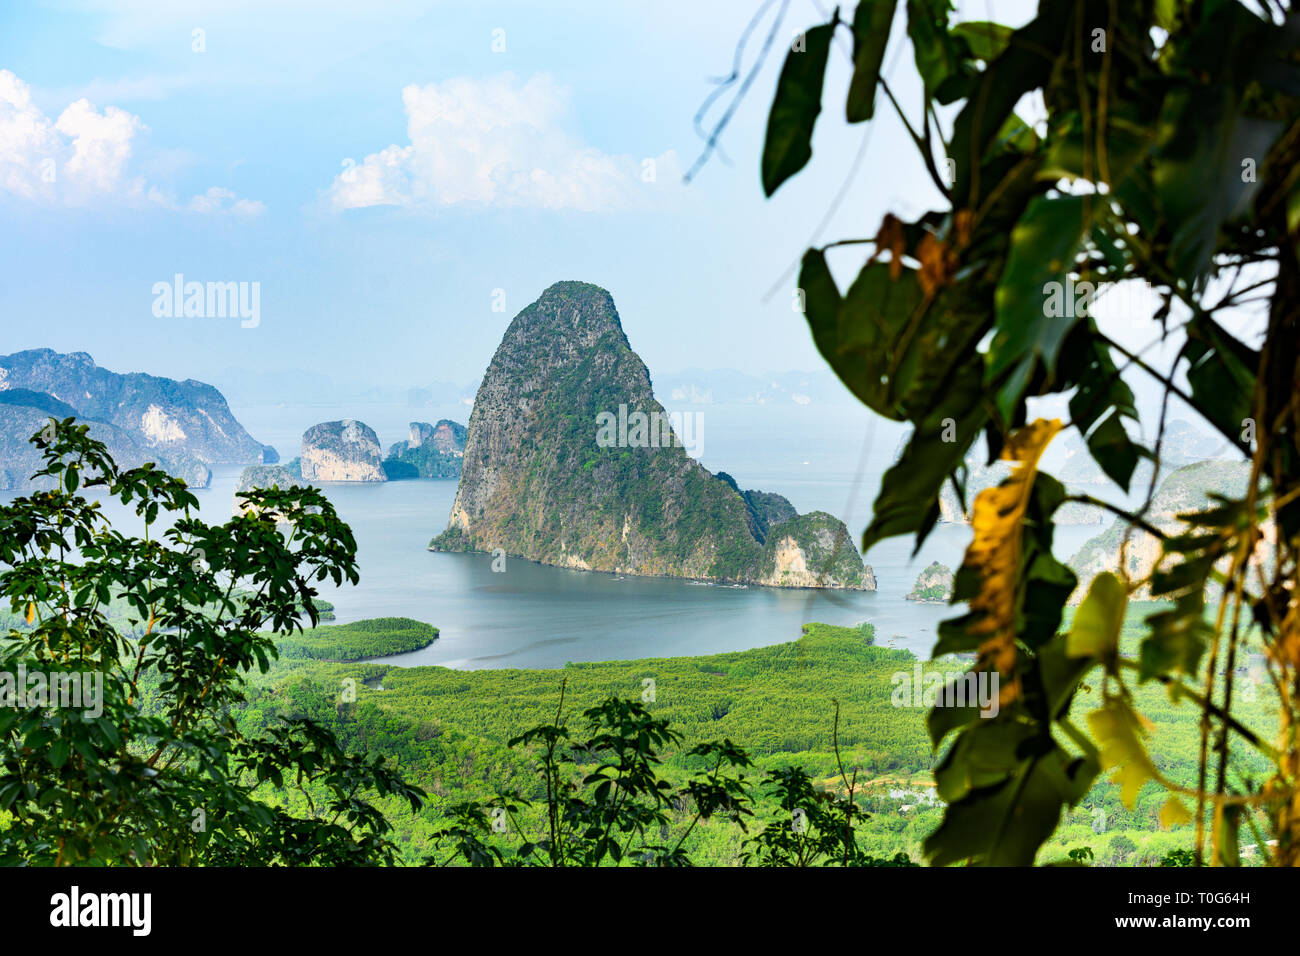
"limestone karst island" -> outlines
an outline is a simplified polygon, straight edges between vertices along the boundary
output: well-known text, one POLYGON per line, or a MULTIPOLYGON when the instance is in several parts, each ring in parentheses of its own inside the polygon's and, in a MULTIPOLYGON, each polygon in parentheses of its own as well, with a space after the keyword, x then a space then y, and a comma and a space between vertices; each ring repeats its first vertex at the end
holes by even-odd
POLYGON ((444 551, 503 551, 508 555, 565 568, 781 587, 874 590, 875 581, 841 520, 823 511, 800 515, 781 495, 741 490, 727 474, 711 474, 690 456, 680 441, 598 443, 599 420, 624 406, 658 422, 669 418, 654 396, 648 369, 628 344, 611 293, 591 284, 567 280, 553 285, 512 320, 483 377, 470 418, 459 485, 446 530, 434 538, 429 548, 444 551))

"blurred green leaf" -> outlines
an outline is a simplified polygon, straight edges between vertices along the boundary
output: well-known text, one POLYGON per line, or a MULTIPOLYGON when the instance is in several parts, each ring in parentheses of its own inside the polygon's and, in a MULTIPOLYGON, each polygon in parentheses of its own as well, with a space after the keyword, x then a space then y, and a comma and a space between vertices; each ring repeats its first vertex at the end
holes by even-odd
POLYGON ((1025 392, 1033 372, 1041 366, 1049 376, 1054 373, 1059 351, 1072 327, 1084 316, 1079 314, 1079 295, 1067 279, 1074 270, 1076 257, 1087 233, 1095 198, 1086 196, 1035 197, 1012 233, 1010 256, 997 288, 995 333, 987 355, 986 382, 997 385, 997 406, 1005 421, 1010 421, 1025 392))
POLYGON ((798 40, 787 53, 770 111, 761 162, 762 182, 765 195, 770 196, 788 179, 804 167, 812 156, 811 139, 817 118, 821 111, 822 89, 834 26, 834 22, 809 29, 799 44, 798 40))
POLYGON ((888 44, 896 7, 896 0, 860 0, 854 14, 853 25, 854 49, 854 70, 846 103, 846 118, 851 124, 873 118, 875 98, 883 58, 888 44))

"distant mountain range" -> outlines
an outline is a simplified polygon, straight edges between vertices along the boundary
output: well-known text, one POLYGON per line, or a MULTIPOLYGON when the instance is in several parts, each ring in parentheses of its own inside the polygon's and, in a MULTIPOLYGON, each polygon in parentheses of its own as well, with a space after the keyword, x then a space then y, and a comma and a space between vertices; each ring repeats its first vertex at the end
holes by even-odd
MULTIPOLYGON (((1161 482, 1145 518, 1152 526, 1168 534, 1187 532, 1192 527, 1177 516, 1209 510, 1217 504, 1208 495, 1215 494, 1238 499, 1245 494, 1251 471, 1250 463, 1245 461, 1207 460, 1192 463, 1172 471, 1161 482)), ((1120 574, 1120 554, 1127 535, 1126 571, 1135 580, 1146 579, 1162 556, 1162 544, 1156 537, 1140 529, 1129 530, 1126 523, 1116 517, 1101 533, 1087 541, 1067 562, 1079 577, 1080 585, 1072 596, 1075 601, 1082 599, 1088 582, 1103 570, 1120 574)), ((1275 536, 1275 527, 1270 520, 1261 525, 1262 539, 1250 560, 1267 565, 1271 560, 1272 541, 1275 536)), ((1139 599, 1150 599, 1148 587, 1144 585, 1132 595, 1139 599)))
POLYGON ((0 489, 22 489, 30 475, 41 466, 40 454, 28 441, 51 417, 73 417, 90 425, 91 436, 105 442, 118 464, 131 467, 150 460, 196 487, 205 487, 210 480, 210 464, 270 463, 279 459, 275 450, 254 440, 233 416, 223 395, 213 386, 192 380, 179 381, 140 373, 121 374, 99 367, 87 352, 59 353, 46 348, 0 356, 0 489))
POLYGON ((214 377, 227 398, 236 405, 317 404, 399 404, 414 408, 441 407, 470 404, 478 383, 435 382, 416 386, 368 383, 355 381, 338 381, 322 373, 298 369, 264 372, 232 367, 224 370, 214 377))
POLYGON ((688 369, 684 371, 657 376, 653 384, 656 396, 663 404, 674 405, 743 404, 762 405, 793 404, 798 405, 851 404, 857 401, 830 371, 795 371, 771 372, 755 375, 729 369, 688 369))
MULTIPOLYGON (((470 406, 479 385, 442 381, 420 384, 380 384, 352 381, 338 381, 318 372, 296 369, 273 372, 257 372, 239 368, 226 368, 214 378, 228 399, 236 405, 275 404, 377 403, 400 404, 412 408, 444 408, 457 405, 470 406)), ((830 371, 776 371, 752 374, 730 369, 690 369, 657 376, 652 384, 658 401, 669 406, 739 404, 763 405, 776 404, 815 405, 855 403, 855 399, 830 371)))
MULTIPOLYGON (((1166 424, 1160 451, 1163 475, 1198 461, 1219 460, 1234 457, 1231 448, 1223 438, 1202 430, 1182 419, 1171 419, 1166 424)), ((1094 460, 1081 437, 1073 429, 1059 440, 1060 448, 1050 449, 1043 466, 1066 483, 1104 485, 1111 482, 1094 460)), ((1150 481, 1151 469, 1150 462, 1143 460, 1139 464, 1129 487, 1140 487, 1150 481)), ((1132 437, 1135 441, 1142 441, 1134 429, 1132 437)), ((1152 442, 1142 442, 1151 447, 1152 442)))

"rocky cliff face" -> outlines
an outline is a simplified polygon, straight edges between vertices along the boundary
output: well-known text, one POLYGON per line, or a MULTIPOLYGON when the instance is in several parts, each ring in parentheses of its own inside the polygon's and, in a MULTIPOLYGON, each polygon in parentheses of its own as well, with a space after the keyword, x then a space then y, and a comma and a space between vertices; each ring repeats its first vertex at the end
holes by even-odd
POLYGON ((300 476, 307 481, 356 481, 367 482, 387 480, 383 467, 381 448, 377 435, 370 427, 356 420, 347 419, 315 425, 303 434, 300 462, 300 476))
POLYGON ((462 458, 468 433, 466 427, 453 421, 444 419, 439 421, 434 427, 426 423, 411 423, 411 435, 407 445, 411 447, 431 446, 441 453, 462 458))
POLYGON ((504 550, 510 554, 547 564, 586 569, 802 587, 865 587, 862 560, 842 524, 827 514, 807 515, 799 525, 788 502, 778 496, 746 497, 731 480, 719 480, 688 455, 679 435, 654 397, 647 368, 629 346, 609 292, 583 282, 560 282, 514 318, 493 358, 477 394, 469 424, 460 482, 446 531, 431 542, 433 550, 504 550), (631 424, 612 440, 599 424, 615 415, 631 424))
POLYGON ((234 493, 233 512, 237 516, 245 514, 248 510, 247 503, 241 493, 257 488, 267 488, 276 487, 284 489, 303 484, 302 480, 280 465, 259 465, 245 468, 241 473, 234 493))
POLYGON ((871 569, 865 566, 843 522, 824 512, 813 512, 784 520, 770 529, 764 546, 760 577, 757 583, 772 586, 809 588, 824 587, 860 590, 875 590, 875 579, 871 569))
POLYGON ((53 486, 54 480, 32 483, 28 479, 44 465, 41 454, 30 442, 30 438, 48 424, 51 417, 59 419, 74 417, 89 425, 89 436, 105 443, 111 456, 121 467, 136 467, 152 460, 169 474, 181 478, 193 487, 207 487, 212 473, 206 464, 181 446, 162 450, 149 446, 138 433, 105 422, 87 420, 73 407, 48 394, 23 388, 0 390, 0 490, 36 490, 53 486))
POLYGON ((411 422, 408 441, 393 444, 383 465, 387 477, 391 480, 417 478, 436 479, 455 478, 460 476, 467 436, 466 427, 450 420, 441 420, 435 425, 423 422, 411 422))
POLYGON ((212 386, 189 379, 183 382, 139 373, 119 374, 100 367, 84 352, 61 354, 45 348, 0 356, 0 391, 25 390, 46 394, 74 409, 79 419, 111 425, 135 437, 154 460, 171 462, 191 476, 199 474, 195 465, 254 463, 277 460, 275 450, 256 442, 235 419, 221 393, 212 386))
MULTIPOLYGON (((1165 533, 1185 533, 1190 526, 1176 518, 1180 514, 1208 510, 1215 503, 1207 497, 1212 492, 1236 499, 1244 495, 1251 467, 1246 462, 1203 461, 1174 470, 1159 486, 1145 519, 1165 533)), ((1126 525, 1116 518, 1102 533, 1090 539, 1066 562, 1077 575, 1079 583, 1071 599, 1074 604, 1081 600, 1091 579, 1103 571, 1120 572, 1120 553, 1126 525)), ((1162 553, 1160 540, 1140 529, 1134 529, 1129 536, 1125 559, 1128 573, 1134 580, 1148 577, 1162 553)), ((1264 537, 1252 560, 1268 560, 1275 529, 1271 520, 1261 527, 1264 537)), ((1135 600, 1150 600, 1149 588, 1143 585, 1131 595, 1135 600)))

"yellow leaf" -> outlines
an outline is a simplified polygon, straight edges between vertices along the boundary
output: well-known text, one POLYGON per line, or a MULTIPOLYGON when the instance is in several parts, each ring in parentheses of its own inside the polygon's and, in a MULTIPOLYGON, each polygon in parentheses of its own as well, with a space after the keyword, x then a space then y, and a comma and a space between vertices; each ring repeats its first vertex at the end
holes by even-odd
POLYGON ((967 245, 970 239, 974 224, 974 213, 968 209, 958 211, 955 215, 954 220, 955 239, 957 247, 963 247, 967 245))
POLYGON ((29 625, 34 621, 35 615, 35 606, 34 602, 29 602, 26 611, 26 621, 29 625))
POLYGON ((1127 602, 1127 594, 1121 580, 1110 572, 1102 572, 1094 578, 1074 618, 1071 629, 1067 637, 1066 652, 1070 657, 1094 657, 1101 661, 1111 670, 1118 652, 1119 640, 1127 602))
POLYGON ((1192 818, 1192 814, 1177 797, 1170 796, 1161 809, 1159 816, 1160 827, 1167 829, 1190 822, 1192 818))
MULTIPOLYGON (((1060 421, 1039 419, 1017 430, 1008 440, 1003 449, 1002 458, 1021 463, 1002 484, 980 492, 973 505, 971 522, 974 535, 963 560, 963 567, 975 570, 979 574, 980 590, 969 602, 972 612, 983 612, 983 617, 970 629, 973 634, 986 635, 979 647, 981 664, 994 666, 1004 676, 1012 675, 1016 659, 1015 608, 1022 542, 1022 525, 1042 453, 1062 425, 1060 421)), ((1018 695, 1018 682, 1011 680, 1002 683, 1001 701, 1006 704, 1018 695)))
POLYGON ((891 214, 886 213, 875 240, 875 251, 870 262, 874 262, 884 251, 888 250, 891 256, 889 266, 891 280, 897 280, 901 276, 906 243, 905 229, 901 220, 891 214))
POLYGON ((921 265, 917 280, 926 299, 933 297, 948 280, 950 274, 957 266, 956 257, 944 242, 927 233, 917 247, 916 256, 921 265))
POLYGON ((1088 724, 1099 746, 1103 769, 1115 771, 1110 780, 1121 788, 1121 800, 1132 810, 1140 789, 1149 781, 1157 779, 1158 772, 1146 751, 1142 738, 1151 725, 1122 698, 1108 695, 1103 705, 1088 715, 1088 724))

